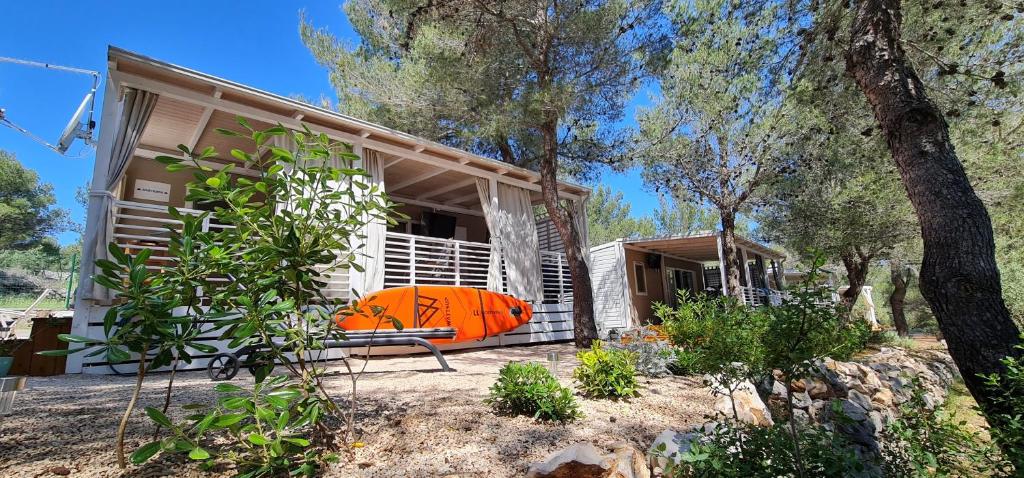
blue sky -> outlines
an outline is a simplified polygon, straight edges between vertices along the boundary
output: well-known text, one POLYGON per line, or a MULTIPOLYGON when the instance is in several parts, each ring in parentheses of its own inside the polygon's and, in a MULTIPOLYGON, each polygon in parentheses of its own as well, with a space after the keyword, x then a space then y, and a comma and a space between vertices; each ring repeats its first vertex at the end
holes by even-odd
MULTIPOLYGON (((299 11, 304 10, 317 25, 329 27, 334 34, 355 44, 357 40, 338 2, 250 1, 246 2, 188 1, 153 3, 134 1, 34 1, 0 2, 0 56, 71 66, 105 72, 107 45, 113 45, 279 94, 301 94, 312 99, 325 95, 335 100, 325 69, 316 64, 300 40, 298 32, 299 11)), ((10 120, 53 144, 92 82, 87 76, 0 63, 0 104, 10 120)), ((61 156, 6 127, 0 127, 0 148, 14 153, 25 166, 38 172, 42 180, 53 184, 59 206, 71 210, 75 219, 81 221, 84 213, 75 200, 75 189, 91 178, 95 152, 77 141, 67 156, 61 156)), ((642 180, 636 171, 623 174, 606 171, 600 181, 624 192, 636 215, 643 215, 657 207, 657 198, 642 187, 642 180)), ((60 235, 62 244, 78 240, 72 232, 60 235)))

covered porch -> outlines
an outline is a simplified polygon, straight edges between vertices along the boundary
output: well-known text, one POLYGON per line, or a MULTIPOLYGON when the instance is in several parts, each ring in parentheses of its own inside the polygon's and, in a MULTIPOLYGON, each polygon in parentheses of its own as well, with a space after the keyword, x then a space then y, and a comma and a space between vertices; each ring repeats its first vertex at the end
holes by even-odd
MULTIPOLYGON (((233 149, 249 150, 253 146, 245 139, 221 135, 216 129, 240 129, 235 117, 245 117, 257 130, 279 124, 299 130, 303 124, 340 142, 351 144, 359 163, 400 207, 396 210, 409 218, 370 236, 383 246, 367 248, 368 260, 383 268, 378 277, 341 270, 331 271, 326 295, 346 300, 353 289, 362 294, 385 287, 424 284, 482 287, 504 291, 537 302, 564 302, 570 299, 567 264, 557 235, 538 236, 537 230, 548 230, 544 216, 535 214, 542 202, 539 174, 297 102, 120 50, 111 49, 112 67, 105 97, 103 129, 90 197, 90 213, 110 222, 86 232, 87 247, 100 257, 106 240, 131 253, 147 248, 155 251, 149 266, 155 270, 167 265, 168 228, 180 225, 166 213, 171 205, 188 214, 200 214, 214 205, 186 202, 186 183, 193 178, 188 172, 170 172, 152 158, 162 155, 180 156, 179 143, 197 151, 213 146, 220 154, 203 165, 218 169, 233 163, 235 177, 257 176, 262 172, 247 168, 228 153, 233 149), (524 267, 541 287, 528 292, 520 286, 524 267), (507 232, 509 222, 524 233, 507 232)), ((583 187, 562 182, 559 187, 563 199, 582 203, 589 191, 583 187)), ((208 220, 205 229, 229 227, 208 220)))
MULTIPOLYGON (((624 241, 627 258, 627 273, 635 295, 639 295, 636 289, 636 277, 643 277, 646 283, 648 301, 653 303, 660 296, 662 302, 675 305, 677 301, 677 290, 685 290, 691 294, 701 293, 724 296, 727 292, 721 232, 711 231, 688 236, 681 236, 624 241)), ((746 305, 755 306, 779 302, 785 283, 783 272, 784 254, 744 237, 737 236, 736 240, 741 267, 739 268, 742 300, 746 305)))

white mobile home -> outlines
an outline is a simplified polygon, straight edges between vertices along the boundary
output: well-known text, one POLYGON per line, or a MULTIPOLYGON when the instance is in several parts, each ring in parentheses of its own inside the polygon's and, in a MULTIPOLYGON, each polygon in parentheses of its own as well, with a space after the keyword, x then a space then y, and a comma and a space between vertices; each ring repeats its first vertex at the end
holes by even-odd
MULTIPOLYGON (((652 304, 658 302, 675 305, 677 301, 677 291, 681 289, 692 293, 725 294, 724 262, 719 232, 706 232, 687 236, 682 236, 633 240, 621 239, 590 248, 595 313, 602 336, 611 330, 629 328, 651 323, 653 319, 652 304)), ((745 266, 739 269, 743 303, 754 306, 778 301, 784 281, 782 265, 785 255, 766 246, 737 235, 740 259, 745 266)))
MULTIPOLYGON (((366 272, 330 271, 329 296, 347 298, 351 289, 364 293, 391 287, 420 284, 464 285, 502 291, 534 303, 534 320, 514 331, 473 344, 480 346, 572 339, 572 296, 565 256, 556 241, 538 237, 537 228, 545 230, 544 219, 533 217, 533 206, 541 202, 539 174, 314 106, 119 49, 110 48, 101 129, 90 192, 81 281, 76 298, 72 334, 103 337, 102 317, 113 302, 108 291, 91 281, 94 260, 106 257, 106 245, 111 242, 130 253, 145 249, 154 250, 150 267, 157 270, 170 259, 161 257, 169 238, 166 226, 178 224, 166 214, 169 205, 187 213, 200 213, 205 206, 184 201, 188 173, 171 173, 152 158, 158 155, 179 155, 179 143, 198 150, 213 145, 223 156, 210 159, 215 168, 235 161, 225 152, 246 146, 237 139, 215 133, 217 128, 233 128, 239 115, 260 129, 279 124, 300 130, 303 124, 336 140, 352 144, 373 181, 381 185, 411 219, 385 231, 384 224, 369 225, 380 229, 367 234, 366 254, 374 259, 365 265, 366 272), (510 218, 517 227, 509 229, 510 218)), ((86 357, 70 356, 66 371, 105 373, 109 368, 102 357, 86 357)), ((583 204, 590 189, 569 183, 559 183, 561 198, 583 204)), ((234 173, 255 175, 259 172, 236 167, 234 173)), ((192 367, 206 366, 201 358, 192 367)), ((224 227, 210 222, 205 228, 224 227)))

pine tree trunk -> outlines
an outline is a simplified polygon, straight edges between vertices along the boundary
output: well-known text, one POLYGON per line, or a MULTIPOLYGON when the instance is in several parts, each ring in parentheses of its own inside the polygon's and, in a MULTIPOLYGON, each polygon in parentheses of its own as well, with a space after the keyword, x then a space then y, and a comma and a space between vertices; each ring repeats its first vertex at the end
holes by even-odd
POLYGON ((841 302, 848 308, 852 308, 861 294, 863 287, 866 282, 870 267, 871 257, 864 255, 853 249, 850 249, 840 254, 841 259, 845 267, 849 286, 841 295, 841 302))
POLYGON ((987 389, 978 374, 1005 373, 1000 358, 1020 355, 1014 348, 1020 332, 1011 319, 1001 295, 1000 279, 995 259, 992 227, 987 211, 971 186, 949 138, 948 127, 941 113, 927 96, 924 86, 908 62, 900 42, 900 0, 860 0, 851 29, 851 44, 847 56, 847 69, 865 95, 886 139, 920 223, 924 247, 924 256, 920 276, 920 289, 935 315, 950 351, 971 393, 993 422, 994 414, 1003 411, 991 398, 997 391, 987 389))
POLYGON ((557 122, 551 120, 543 129, 544 152, 540 165, 542 194, 546 210, 563 243, 570 272, 573 290, 573 318, 575 345, 579 348, 587 348, 598 337, 594 315, 593 291, 589 267, 585 261, 586 254, 580 233, 573 219, 561 205, 557 189, 557 122))
POLYGON ((909 327, 906 319, 904 306, 908 283, 902 265, 897 261, 894 260, 890 262, 890 272, 893 289, 888 300, 893 318, 894 325, 899 336, 906 337, 909 335, 909 327))
POLYGON ((743 300, 740 279, 740 262, 738 250, 736 243, 735 226, 736 215, 734 211, 726 210, 720 210, 722 233, 722 240, 723 266, 725 269, 727 295, 734 297, 741 301, 743 300))

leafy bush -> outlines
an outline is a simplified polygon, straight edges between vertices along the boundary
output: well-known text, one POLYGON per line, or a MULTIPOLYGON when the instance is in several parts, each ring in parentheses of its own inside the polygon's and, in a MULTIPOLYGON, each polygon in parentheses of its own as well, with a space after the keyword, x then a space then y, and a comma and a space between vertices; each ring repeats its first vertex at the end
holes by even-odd
POLYGON ((638 373, 648 377, 660 377, 670 374, 669 366, 673 361, 673 348, 665 341, 655 339, 656 333, 646 328, 641 328, 626 332, 620 342, 612 345, 616 348, 633 353, 636 358, 635 366, 638 373))
POLYGON ((277 376, 256 383, 251 390, 227 383, 220 383, 214 387, 220 395, 215 407, 199 404, 185 406, 195 412, 185 424, 175 424, 159 410, 147 406, 146 413, 153 422, 171 431, 171 436, 143 445, 131 455, 132 463, 141 464, 160 452, 184 454, 208 467, 220 460, 233 461, 246 477, 291 475, 296 476, 316 476, 322 462, 334 462, 338 457, 329 453, 321 455, 312 449, 310 441, 304 437, 322 419, 321 408, 311 405, 300 385, 290 383, 287 376, 277 376), (221 454, 213 446, 215 442, 223 443, 226 439, 229 444, 221 454))
POLYGON ((498 379, 490 388, 490 395, 485 401, 499 414, 532 416, 538 420, 565 422, 572 421, 582 416, 577 403, 570 389, 560 385, 555 377, 540 363, 520 363, 510 362, 500 369, 498 379))
POLYGON ((674 348, 672 352, 671 360, 667 366, 671 374, 681 376, 699 374, 698 362, 701 360, 700 352, 679 348, 674 348))
POLYGON ((888 424, 881 434, 881 456, 886 476, 905 476, 917 478, 956 476, 1014 476, 1012 466, 1004 460, 996 447, 979 433, 968 429, 965 421, 958 421, 956 416, 943 407, 927 407, 922 391, 915 379, 913 395, 910 400, 901 406, 900 418, 888 424))
POLYGON ((636 368, 636 354, 628 351, 605 348, 600 341, 594 341, 590 350, 581 351, 576 354, 580 364, 572 373, 577 383, 577 387, 583 396, 598 398, 622 398, 631 397, 637 395, 636 368))
MULTIPOLYGON (((1003 410, 1003 413, 989 415, 987 419, 995 425, 990 431, 995 442, 999 444, 1009 460, 1019 468, 1024 468, 1024 356, 1017 357, 1005 357, 1001 363, 1007 368, 1004 375, 993 374, 983 377, 987 386, 999 392, 993 400, 993 407, 1003 410)), ((1024 336, 1016 348, 1024 351, 1024 336)))
MULTIPOLYGON (((780 423, 770 427, 758 427, 739 424, 720 424, 713 430, 697 438, 687 452, 674 456, 665 456, 666 448, 663 443, 655 449, 655 455, 670 459, 664 476, 676 478, 703 477, 755 477, 774 478, 782 476, 795 476, 797 462, 788 425, 780 423)), ((867 471, 867 465, 857 455, 841 435, 819 428, 805 428, 799 432, 800 449, 805 472, 804 476, 838 477, 847 476, 860 476, 867 471)))
POLYGON ((674 308, 658 303, 654 305, 654 314, 662 320, 662 325, 672 344, 690 352, 695 373, 710 373, 721 365, 739 362, 754 366, 760 361, 759 338, 762 334, 764 318, 761 310, 748 307, 729 297, 699 295, 692 297, 684 291, 679 291, 679 307, 674 308))

